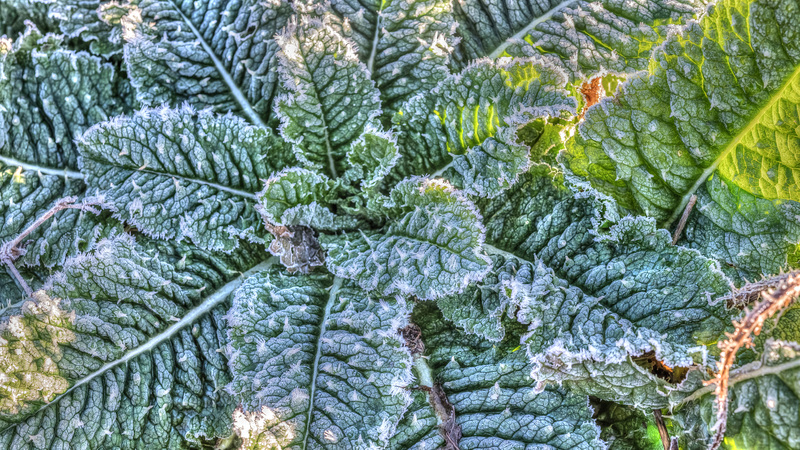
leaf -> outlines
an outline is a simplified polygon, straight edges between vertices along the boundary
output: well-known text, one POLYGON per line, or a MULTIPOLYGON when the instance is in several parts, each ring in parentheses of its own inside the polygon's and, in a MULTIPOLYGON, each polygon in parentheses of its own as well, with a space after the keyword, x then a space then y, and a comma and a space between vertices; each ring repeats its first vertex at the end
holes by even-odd
MULTIPOLYGON (((418 358, 417 374, 423 387, 425 378, 420 372, 427 370, 427 380, 436 380, 432 391, 438 388, 452 406, 455 416, 455 425, 460 427, 461 436, 457 443, 459 448, 534 448, 541 447, 560 449, 585 448, 602 448, 598 429, 593 423, 587 397, 573 394, 561 389, 552 388, 537 394, 529 377, 530 367, 523 351, 513 351, 520 335, 510 336, 501 345, 464 334, 447 323, 430 303, 419 303, 411 319, 420 326, 427 351, 425 359, 418 358)), ((406 438, 392 448, 434 448, 443 441, 440 436, 437 443, 432 435, 437 423, 427 419, 432 406, 413 403, 410 411, 398 428, 398 437, 415 436, 416 442, 406 438), (412 416, 415 406, 423 409, 423 414, 417 412, 412 416), (423 447, 425 442, 435 443, 433 447, 423 447)))
POLYGON ((40 29, 47 31, 52 31, 55 27, 53 21, 49 16, 49 10, 50 6, 46 1, 38 0, 5 0, 0 5, 0 36, 6 36, 14 39, 20 34, 24 33, 27 27, 24 21, 31 21, 40 29))
POLYGON ((680 1, 644 0, 629 4, 612 1, 589 2, 584 0, 539 3, 525 0, 508 4, 497 1, 464 0, 455 3, 455 14, 459 23, 459 33, 462 38, 460 49, 468 60, 487 56, 493 58, 504 56, 524 57, 543 55, 566 70, 572 81, 590 77, 602 71, 625 72, 631 73, 646 69, 651 50, 666 37, 673 24, 684 24, 703 11, 704 3, 692 0, 680 1))
POLYGON ((121 52, 125 39, 130 40, 134 38, 134 32, 137 26, 142 22, 141 11, 137 6, 139 0, 60 0, 50 5, 48 15, 57 21, 60 30, 66 37, 77 38, 90 43, 89 49, 94 54, 108 58, 121 52))
MULTIPOLYGON (((73 140, 92 125, 129 110, 125 84, 117 78, 113 67, 86 53, 67 50, 60 39, 52 35, 43 36, 35 27, 30 26, 13 44, 8 41, 0 43, 0 166, 0 242, 4 243, 14 238, 33 223, 60 198, 84 194, 83 175, 77 171, 79 152, 73 140)), ((17 262, 25 277, 40 284, 47 271, 39 271, 39 267, 59 268, 66 258, 86 250, 95 241, 114 234, 121 229, 106 217, 101 223, 92 215, 73 210, 60 213, 52 220, 32 233, 25 241, 25 253, 17 262), (22 266, 37 267, 36 274, 31 270, 24 270, 22 266)), ((21 298, 21 291, 15 289, 3 299, 14 300, 21 298)), ((3 271, 1 279, 10 279, 3 271)))
POLYGON ((794 158, 790 143, 797 138, 797 109, 800 74, 797 42, 787 37, 800 32, 792 12, 795 4, 755 1, 746 8, 730 0, 714 5, 699 23, 688 25, 682 32, 671 37, 654 53, 649 72, 629 79, 614 99, 607 99, 591 108, 570 146, 567 163, 576 174, 588 177, 597 188, 613 196, 627 209, 656 218, 661 226, 668 226, 681 216, 692 194, 699 195, 693 214, 692 231, 684 242, 728 263, 745 274, 775 273, 786 265, 786 253, 800 240, 795 226, 780 222, 796 222, 799 197, 794 186, 794 158), (766 256, 756 253, 769 246, 774 246, 766 256), (719 246, 722 239, 730 243, 726 249, 719 246))
POLYGON ((315 229, 331 231, 358 227, 359 221, 353 217, 337 215, 328 208, 335 199, 335 195, 338 188, 334 182, 327 177, 303 168, 289 168, 275 174, 267 180, 263 191, 258 194, 259 206, 259 212, 268 224, 285 226, 302 225, 315 229))
POLYGON ((384 132, 368 125, 360 138, 352 143, 346 155, 349 167, 342 177, 353 183, 358 182, 363 189, 375 189, 396 164, 400 157, 395 135, 389 132, 384 132))
POLYGON ((248 426, 235 428, 244 439, 244 448, 352 448, 383 447, 408 403, 403 389, 410 381, 411 360, 396 330, 406 321, 403 303, 371 297, 352 283, 329 275, 288 276, 275 269, 254 275, 235 291, 227 318, 229 343, 226 349, 233 378, 227 389, 243 407, 236 416, 247 418, 248 426))
POLYGON ((286 141, 293 144, 298 159, 310 168, 324 168, 324 174, 336 179, 346 168, 344 159, 348 147, 355 142, 365 129, 380 113, 380 96, 363 63, 359 62, 353 45, 341 36, 332 22, 332 17, 326 14, 320 19, 302 14, 296 21, 291 22, 275 39, 282 50, 279 54, 281 80, 288 92, 275 100, 281 123, 281 134, 286 141))
POLYGON ((140 0, 138 6, 141 11, 142 25, 137 28, 138 35, 125 45, 125 61, 139 100, 146 106, 157 107, 165 104, 175 107, 187 102, 201 109, 210 108, 217 112, 233 111, 258 126, 265 127, 272 117, 272 103, 277 91, 276 54, 278 47, 272 37, 287 24, 292 11, 289 2, 246 0, 242 2, 178 2, 174 0, 140 0))
MULTIPOLYGON (((53 35, 43 36, 33 25, 12 44, 8 40, 0 43, 0 135, 3 163, 18 166, 25 163, 42 167, 41 171, 46 174, 72 175, 78 167, 78 152, 74 140, 91 126, 132 110, 126 102, 126 84, 118 79, 113 66, 83 52, 77 53, 64 48, 60 39, 53 35)), ((23 168, 38 170, 29 166, 23 168)))
POLYGON ((248 125, 245 121, 230 114, 221 116, 206 110, 195 113, 189 105, 179 109, 145 109, 129 117, 120 117, 89 129, 79 141, 83 162, 83 169, 90 191, 101 193, 118 208, 118 217, 147 235, 161 239, 187 239, 202 248, 227 251, 236 247, 240 236, 251 235, 260 222, 254 206, 261 179, 291 163, 291 157, 283 144, 269 130, 248 125))
POLYGON ((595 406, 595 420, 602 429, 601 437, 608 445, 608 450, 663 450, 663 445, 651 413, 647 415, 635 409, 611 403, 603 402, 595 406))
POLYGON ((462 73, 450 76, 429 93, 423 93, 406 102, 392 120, 399 130, 398 140, 403 156, 394 172, 397 178, 410 174, 422 174, 434 172, 434 176, 442 175, 471 195, 492 198, 515 183, 519 174, 526 171, 530 164, 528 146, 517 141, 516 132, 518 128, 538 118, 555 117, 574 112, 574 102, 563 88, 567 81, 560 71, 539 61, 523 60, 494 62, 482 60, 467 67, 462 73))
MULTIPOLYGON (((602 300, 585 294, 579 289, 554 276, 553 271, 540 264, 535 267, 523 264, 517 270, 517 320, 530 327, 521 340, 533 365, 531 376, 539 383, 537 388, 541 389, 547 384, 564 385, 574 392, 583 393, 605 400, 632 406, 638 409, 650 410, 667 406, 667 395, 673 387, 657 376, 649 365, 648 356, 671 368, 682 368, 706 364, 706 353, 699 347, 693 347, 683 339, 661 332, 666 324, 651 328, 634 325, 621 314, 616 314, 602 304, 602 300)), ((685 314, 689 311, 680 310, 676 315, 685 314)))
MULTIPOLYGON (((242 281, 234 275, 247 269, 230 260, 205 253, 205 258, 190 256, 179 269, 174 262, 138 249, 130 236, 100 242, 94 251, 70 260, 63 271, 54 275, 46 289, 47 298, 61 300, 56 304, 43 302, 41 296, 23 307, 22 318, 19 313, 6 313, 5 324, 12 324, 16 320, 35 320, 35 326, 44 328, 58 340, 51 343, 47 334, 38 334, 32 342, 43 350, 31 361, 37 368, 49 359, 48 376, 62 381, 47 385, 50 403, 34 400, 20 404, 17 410, 3 409, 0 445, 6 448, 50 447, 54 445, 65 445, 71 448, 96 448, 121 447, 134 443, 172 449, 213 444, 216 439, 230 435, 233 403, 222 389, 230 380, 225 359, 216 350, 225 344, 221 326, 228 296, 242 281)), ((1 370, 7 374, 15 368, 0 357, 1 370)), ((248 261, 248 266, 263 270, 267 265, 248 261)), ((16 378, 22 386, 30 386, 24 378, 16 378)), ((9 394, 3 393, 3 405, 9 394)))
POLYGON ((403 1, 331 0, 331 8, 337 15, 347 18, 352 29, 352 37, 358 48, 359 57, 366 65, 381 94, 384 110, 393 113, 406 100, 418 93, 428 91, 449 74, 450 54, 458 40, 455 36, 456 23, 453 17, 451 2, 439 0, 403 1))
POLYGON ((671 367, 685 367, 706 363, 700 349, 660 333, 660 329, 636 326, 601 304, 601 299, 590 296, 554 275, 553 271, 539 262, 532 264, 504 252, 493 250, 492 259, 494 270, 481 281, 469 287, 461 294, 446 297, 436 300, 444 317, 468 333, 493 341, 500 341, 505 337, 504 316, 514 318, 529 329, 520 341, 532 363, 531 376, 537 383, 537 389, 542 389, 548 384, 564 385, 573 391, 642 408, 665 407, 670 386, 651 372, 651 367, 646 367, 647 358, 651 356, 671 367))
MULTIPOLYGON (((724 448, 759 448, 790 449, 795 447, 798 440, 797 395, 796 386, 800 373, 798 359, 800 349, 795 342, 768 340, 765 344, 762 359, 732 372, 729 393, 730 402, 724 448)), ((693 371, 672 398, 679 408, 672 421, 678 430, 682 448, 693 449, 706 449, 713 438, 712 427, 717 420, 714 402, 714 386, 703 386, 703 375, 698 371, 693 371)))
POLYGON ((621 218, 614 201, 585 186, 576 192, 564 186, 561 178, 554 179, 545 168, 533 168, 514 187, 495 199, 478 203, 487 231, 486 246, 510 253, 535 266, 540 262, 554 271, 555 275, 590 296, 598 298, 601 305, 635 325, 668 334, 673 343, 689 346, 715 343, 730 324, 730 314, 724 304, 714 300, 730 291, 730 282, 719 269, 718 263, 692 250, 673 246, 668 232, 656 228, 653 219, 629 216, 621 218), (659 301, 646 301, 655 298, 659 301))
POLYGON ((489 269, 490 261, 481 251, 484 230, 472 203, 446 183, 423 178, 410 178, 398 184, 386 205, 389 217, 397 217, 383 232, 362 231, 359 235, 320 236, 320 242, 328 252, 328 267, 331 272, 341 277, 355 280, 363 289, 387 296, 396 293, 415 296, 421 299, 432 299, 461 291, 471 282, 481 279, 489 269))
POLYGON ((515 259, 508 260, 498 255, 491 255, 491 264, 493 269, 481 280, 468 286, 463 292, 438 298, 436 302, 444 318, 450 321, 460 329, 470 334, 474 334, 491 341, 501 341, 505 335, 505 330, 501 323, 506 313, 511 313, 510 309, 518 300, 517 264, 515 259))

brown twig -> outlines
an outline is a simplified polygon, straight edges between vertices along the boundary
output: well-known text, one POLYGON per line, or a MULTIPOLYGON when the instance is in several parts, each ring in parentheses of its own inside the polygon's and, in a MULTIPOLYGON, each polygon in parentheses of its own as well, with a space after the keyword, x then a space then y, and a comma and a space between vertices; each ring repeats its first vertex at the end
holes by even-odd
POLYGON ((697 200, 697 195, 692 195, 689 200, 686 206, 678 224, 673 235, 672 245, 675 245, 678 241, 685 226, 689 215, 695 204, 697 200))
POLYGON ((93 206, 104 206, 102 199, 88 199, 81 203, 76 205, 77 197, 66 197, 59 200, 46 212, 19 234, 16 238, 4 243, 0 247, 0 261, 6 265, 11 274, 29 297, 33 292, 14 264, 17 259, 25 254, 26 250, 20 247, 23 240, 41 226, 58 212, 67 209, 78 209, 82 211, 88 211, 98 215, 101 211, 93 206))
POLYGON ((717 421, 712 429, 716 434, 709 450, 717 450, 723 441, 726 426, 728 406, 728 390, 730 379, 730 372, 735 360, 736 354, 741 347, 753 347, 752 336, 760 333, 766 320, 787 307, 800 293, 800 273, 793 273, 783 279, 776 288, 768 292, 761 292, 762 301, 755 306, 752 311, 747 311, 743 319, 739 322, 733 321, 735 329, 733 333, 726 333, 727 339, 718 344, 721 351, 719 363, 717 361, 718 372, 715 378, 706 382, 706 384, 716 384, 715 394, 717 399, 717 421))
POLYGON ((664 449, 667 450, 670 448, 670 440, 662 414, 660 409, 654 409, 653 412, 655 421, 664 449))

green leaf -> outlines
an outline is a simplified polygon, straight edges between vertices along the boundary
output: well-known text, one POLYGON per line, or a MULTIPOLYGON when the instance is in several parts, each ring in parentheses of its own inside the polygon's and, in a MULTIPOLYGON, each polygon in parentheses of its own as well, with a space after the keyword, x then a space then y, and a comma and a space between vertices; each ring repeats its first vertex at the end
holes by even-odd
POLYGON ((227 316, 229 343, 226 351, 233 378, 227 389, 243 407, 235 415, 235 428, 244 441, 244 448, 303 448, 353 448, 384 447, 409 401, 403 390, 411 381, 411 359, 396 330, 406 322, 404 305, 393 300, 375 299, 350 282, 329 275, 287 276, 277 269, 253 275, 234 293, 231 308, 227 316))
POLYGON ((400 155, 395 136, 389 132, 384 132, 368 126, 360 138, 351 144, 346 156, 349 167, 342 177, 351 182, 358 182, 363 189, 374 189, 388 175, 392 168, 396 165, 400 155))
MULTIPOLYGON (((119 80, 113 66, 85 53, 67 50, 60 39, 52 35, 43 36, 35 27, 29 26, 24 34, 12 43, 4 40, 0 45, 0 243, 9 241, 32 224, 60 198, 83 195, 85 188, 82 174, 77 171, 79 154, 74 140, 92 125, 129 110, 126 83, 119 80)), ((62 212, 27 237, 24 243, 25 253, 16 263, 25 277, 38 286, 48 271, 40 268, 59 268, 66 258, 85 250, 100 238, 110 236, 120 231, 119 225, 108 217, 99 222, 93 214, 70 210, 62 212), (25 271, 23 266, 37 268, 25 271)), ((3 299, 14 300, 20 299, 23 291, 14 289, 3 299)), ((2 269, 1 279, 10 280, 2 269)))
POLYGON ((0 347, 0 369, 6 377, 3 386, 12 386, 9 378, 22 389, 37 389, 43 397, 17 403, 11 395, 20 390, 1 391, 0 445, 5 448, 38 448, 62 445, 71 448, 126 448, 132 444, 172 449, 209 445, 231 434, 233 403, 223 389, 231 379, 225 359, 218 349, 224 345, 223 319, 229 294, 242 283, 234 276, 256 263, 211 255, 183 255, 181 265, 136 247, 129 236, 100 242, 94 251, 69 260, 63 271, 54 275, 46 288, 46 298, 41 294, 18 310, 6 311, 3 329, 16 337, 0 347), (15 349, 36 349, 22 368, 13 364, 25 360, 15 349), (21 331, 14 324, 22 322, 32 326, 21 331), (34 377, 21 376, 27 372, 41 374, 34 377), (17 409, 6 407, 11 399, 17 409))
POLYGON ((261 221, 254 207, 261 180, 292 162, 288 149, 269 130, 248 125, 244 120, 231 115, 219 116, 207 110, 195 112, 188 105, 180 109, 145 109, 130 117, 120 117, 92 128, 79 141, 87 183, 91 192, 101 192, 118 210, 117 214, 123 221, 136 227, 147 235, 161 239, 187 239, 203 249, 228 250, 237 247, 240 235, 251 237, 261 221))
POLYGON ((432 408, 441 422, 446 420, 441 409, 430 406, 443 403, 436 392, 440 392, 451 406, 455 416, 454 425, 460 429, 460 439, 456 440, 458 447, 464 449, 527 448, 581 449, 603 448, 598 429, 593 422, 587 397, 570 393, 564 389, 553 388, 537 393, 529 376, 531 367, 523 350, 514 350, 520 336, 515 333, 499 344, 460 332, 444 320, 434 306, 428 303, 420 303, 415 308, 411 321, 419 325, 426 350, 424 359, 419 355, 416 367, 421 385, 431 388, 431 405, 415 403, 398 429, 399 441, 392 448, 433 448, 443 443, 441 437, 433 435, 437 424, 428 419, 432 408), (426 443, 434 443, 433 447, 422 447, 426 443), (426 379, 434 384, 425 385, 426 379))
POLYGON ((486 57, 495 58, 503 56, 525 57, 542 55, 565 69, 572 80, 579 80, 606 71, 632 73, 646 68, 651 51, 666 37, 672 25, 685 23, 701 12, 705 4, 695 0, 668 1, 664 0, 643 0, 630 4, 609 0, 594 2, 582 0, 537 2, 522 0, 511 5, 498 1, 465 0, 455 3, 455 11, 462 39, 460 49, 467 59, 486 57))
POLYGON ((517 260, 513 259, 507 260, 499 255, 491 255, 492 269, 483 279, 468 286, 463 292, 438 298, 436 302, 444 318, 452 322, 460 329, 470 334, 474 334, 491 341, 501 341, 505 335, 505 330, 502 324, 503 317, 508 312, 510 307, 517 306, 519 283, 517 279, 517 260))
POLYGON ((615 98, 605 100, 591 108, 570 146, 566 161, 575 174, 588 177, 597 188, 615 197, 624 208, 656 218, 661 226, 669 226, 681 216, 694 193, 699 197, 693 213, 692 230, 683 242, 721 260, 747 275, 776 272, 786 265, 786 253, 800 241, 796 225, 800 197, 796 188, 794 170, 798 95, 800 91, 800 48, 792 36, 800 32, 792 3, 757 1, 747 4, 733 0, 725 0, 712 7, 699 23, 690 24, 656 50, 648 72, 629 79, 615 98), (769 254, 758 254, 770 246, 769 254))
POLYGON ((416 177, 405 180, 397 185, 386 205, 389 217, 397 218, 383 232, 365 231, 353 235, 320 236, 320 242, 328 252, 328 269, 338 276, 354 280, 367 291, 376 291, 385 296, 397 293, 416 296, 422 299, 431 299, 462 291, 471 282, 481 279, 489 269, 490 261, 482 252, 484 230, 472 203, 446 183, 416 177))
POLYGON ((410 174, 434 173, 445 177, 469 194, 484 197, 494 197, 515 183, 519 175, 527 170, 530 164, 530 150, 528 146, 517 141, 516 130, 537 118, 555 117, 574 112, 575 103, 563 87, 567 82, 562 72, 541 62, 530 60, 494 62, 483 60, 470 65, 460 74, 450 76, 429 93, 422 93, 405 103, 392 120, 399 130, 398 140, 403 155, 393 175, 397 178, 410 174))
POLYGON ((553 179, 547 168, 534 168, 522 177, 519 183, 495 199, 478 203, 487 231, 486 243, 535 265, 540 262, 554 271, 555 275, 586 294, 599 299, 601 305, 637 326, 668 333, 673 343, 689 346, 715 343, 730 325, 730 314, 723 303, 715 300, 730 291, 730 282, 719 269, 719 264, 695 251, 672 245, 671 238, 665 230, 657 229, 653 219, 629 216, 621 218, 614 202, 586 186, 573 190, 564 186, 561 178, 553 179))
POLYGON ((94 54, 106 57, 110 57, 121 52, 125 39, 134 39, 134 29, 142 22, 141 11, 137 6, 140 0, 60 0, 50 5, 48 15, 58 21, 59 28, 66 37, 77 38, 90 43, 90 51, 94 54))
POLYGON ((667 405, 666 395, 670 389, 667 383, 653 374, 646 358, 651 357, 672 367, 689 367, 696 363, 705 364, 703 352, 661 334, 658 330, 634 325, 602 305, 600 299, 588 295, 554 275, 553 271, 540 263, 533 265, 509 254, 498 251, 492 257, 494 270, 481 281, 469 286, 463 293, 436 300, 444 316, 461 329, 492 341, 500 341, 505 337, 504 316, 512 317, 529 328, 521 342, 533 365, 530 373, 540 390, 548 384, 564 385, 574 391, 642 408, 659 408, 667 405))
MULTIPOLYGON (((798 399, 797 388, 800 377, 800 347, 794 342, 767 340, 761 359, 731 372, 728 416, 723 449, 749 448, 791 449, 796 447, 800 437, 800 421, 798 417, 798 399)), ((692 371, 673 397, 676 409, 672 422, 677 429, 682 449, 707 449, 713 437, 712 429, 717 419, 714 385, 703 386, 704 378, 700 371, 692 371)))
POLYGON ((601 437, 608 445, 608 450, 663 450, 662 442, 651 412, 646 414, 638 410, 612 403, 603 402, 595 406, 595 420, 602 429, 601 437))
POLYGON ((337 188, 336 184, 325 176, 309 170, 300 168, 288 168, 274 175, 266 181, 264 189, 259 195, 259 210, 264 220, 271 224, 284 226, 303 225, 314 229, 331 231, 358 227, 359 221, 353 217, 336 215, 329 208, 331 202, 334 198, 337 188))
POLYGON ((54 31, 55 23, 49 15, 50 6, 46 1, 38 0, 5 0, 0 5, 0 36, 6 36, 14 39, 20 34, 24 33, 27 27, 25 21, 31 21, 39 28, 45 31, 54 31))
MULTIPOLYGON (((672 368, 706 364, 704 350, 697 347, 691 348, 680 339, 661 332, 664 325, 652 328, 634 325, 623 316, 615 313, 602 304, 602 300, 585 294, 579 289, 556 277, 552 270, 540 265, 533 267, 523 265, 517 269, 518 301, 517 321, 529 325, 529 331, 521 340, 534 367, 531 375, 542 387, 547 383, 567 386, 573 391, 647 410, 667 406, 667 395, 672 387, 664 380, 656 376, 648 364, 649 356, 672 368)), ((685 314, 689 311, 679 311, 676 315, 685 314)))
POLYGON ((324 173, 332 178, 336 178, 346 169, 345 156, 349 148, 381 112, 379 93, 369 75, 365 65, 359 61, 353 45, 339 34, 331 16, 323 15, 322 19, 303 15, 290 24, 276 38, 281 50, 279 54, 281 79, 288 92, 277 99, 276 104, 281 120, 281 134, 287 142, 292 143, 299 160, 311 168, 324 168, 324 173))
POLYGON ((288 2, 246 0, 242 2, 179 2, 175 0, 139 0, 142 23, 136 30, 136 35, 125 47, 125 58, 132 83, 136 89, 138 99, 146 106, 158 107, 165 104, 176 108, 186 101, 199 108, 210 108, 217 112, 233 111, 256 125, 265 127, 272 117, 272 104, 277 92, 276 52, 279 48, 272 37, 288 23, 292 10, 288 2))
MULTIPOLYGON (((126 102, 128 85, 119 79, 113 66, 83 52, 74 52, 64 48, 60 39, 52 34, 44 36, 31 25, 12 45, 7 41, 0 42, 0 133, 1 162, 19 166, 23 164, 42 166, 42 173, 70 176, 78 167, 78 151, 74 141, 91 126, 132 110, 126 102)), ((39 168, 27 166, 23 168, 36 170, 39 168)))
POLYGON ((450 55, 457 40, 455 33, 456 24, 452 12, 451 1, 435 0, 409 1, 383 0, 331 0, 331 8, 338 15, 348 19, 360 58, 365 64, 381 93, 384 109, 393 114, 403 102, 420 92, 427 92, 449 74, 450 55))

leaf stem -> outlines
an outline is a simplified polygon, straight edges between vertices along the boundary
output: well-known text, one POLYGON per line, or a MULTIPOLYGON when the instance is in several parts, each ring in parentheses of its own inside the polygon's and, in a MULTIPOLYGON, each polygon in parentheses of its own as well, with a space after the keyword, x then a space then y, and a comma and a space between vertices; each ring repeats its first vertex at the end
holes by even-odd
POLYGON ((685 208, 680 220, 674 232, 673 237, 672 244, 676 245, 686 224, 688 217, 692 210, 697 200, 697 196, 693 194, 685 208))

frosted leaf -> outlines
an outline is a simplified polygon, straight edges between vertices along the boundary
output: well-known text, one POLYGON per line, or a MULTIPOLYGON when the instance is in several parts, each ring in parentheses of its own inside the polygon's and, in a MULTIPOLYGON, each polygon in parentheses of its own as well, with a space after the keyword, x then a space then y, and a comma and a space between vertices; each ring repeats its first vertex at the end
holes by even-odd
POLYGON ((798 176, 792 142, 797 141, 797 106, 800 101, 800 50, 795 40, 784 38, 800 33, 793 11, 796 6, 792 1, 754 1, 742 12, 735 1, 723 1, 710 9, 699 22, 688 25, 655 49, 649 71, 628 79, 615 99, 606 99, 588 110, 578 132, 568 144, 567 165, 575 174, 588 178, 598 189, 610 195, 630 211, 655 218, 662 227, 674 228, 695 193, 698 199, 679 243, 724 261, 737 281, 780 271, 800 240, 800 230, 796 218, 800 212, 800 192, 795 181, 798 176), (741 34, 743 29, 760 31, 741 34))
POLYGON ((247 0, 240 2, 214 2, 198 1, 176 2, 169 0, 138 0, 138 8, 141 12, 141 24, 136 28, 135 35, 125 46, 125 61, 139 100, 145 105, 156 107, 165 104, 176 108, 186 101, 199 108, 209 108, 217 112, 233 111, 254 125, 266 126, 272 116, 272 101, 277 92, 276 52, 279 48, 272 37, 288 23, 292 8, 289 2, 247 0))
POLYGON ((39 447, 106 448, 134 441, 144 446, 171 449, 203 446, 230 435, 234 403, 223 388, 231 380, 224 356, 217 350, 225 344, 223 326, 228 296, 241 282, 239 274, 258 264, 240 252, 228 257, 161 244, 150 250, 136 245, 130 236, 100 241, 95 250, 68 260, 63 271, 55 273, 43 290, 27 302, 4 313, 2 329, 16 337, 5 336, 7 346, 0 348, 0 374, 12 375, 22 362, 32 358, 37 368, 34 384, 38 392, 32 397, 24 396, 6 379, 0 392, 4 425, 0 433, 0 445, 4 448, 31 448, 30 435, 36 435, 39 447), (3 350, 28 348, 26 356, 3 350), (17 321, 24 326, 21 333, 15 330, 17 321))
POLYGON ((519 344, 519 335, 515 329, 503 342, 491 342, 476 336, 463 333, 444 320, 432 303, 417 304, 411 319, 419 325, 426 350, 424 361, 414 367, 426 367, 435 383, 416 397, 398 426, 391 448, 403 449, 440 448, 444 443, 443 434, 455 439, 460 448, 513 448, 521 445, 525 448, 586 449, 602 448, 604 444, 599 439, 600 431, 592 419, 592 412, 586 396, 575 394, 561 388, 550 388, 538 393, 535 382, 529 376, 531 367, 524 352, 515 349, 519 344), (448 404, 452 410, 449 424, 445 415, 448 404))
POLYGON ((480 219, 472 203, 446 183, 430 179, 410 178, 397 185, 386 205, 387 215, 396 219, 382 232, 363 232, 332 236, 320 235, 320 242, 328 254, 328 268, 338 276, 355 280, 363 288, 369 291, 375 290, 383 295, 398 293, 431 299, 462 291, 470 282, 481 279, 489 269, 490 261, 482 252, 483 230, 480 219))
POLYGON ((650 52, 662 42, 673 27, 687 23, 702 12, 705 3, 693 0, 668 1, 664 0, 650 0, 622 1, 614 0, 592 1, 580 0, 572 1, 550 0, 543 2, 521 0, 510 5, 497 1, 464 0, 457 3, 455 15, 459 23, 459 33, 462 37, 461 44, 457 51, 465 61, 487 56, 493 58, 505 56, 521 57, 542 56, 565 69, 572 80, 579 80, 606 71, 631 73, 646 69, 650 52))
POLYGON ((392 176, 401 177, 410 174, 434 173, 449 180, 469 194, 481 197, 494 197, 515 183, 519 175, 525 172, 530 165, 530 148, 517 140, 517 129, 535 120, 574 113, 575 104, 564 87, 566 80, 561 71, 540 61, 523 60, 494 62, 481 60, 470 65, 462 73, 448 77, 431 92, 422 93, 407 101, 392 119, 399 131, 397 139, 403 154, 392 176))
POLYGON ((455 35, 456 25, 453 15, 453 7, 451 1, 435 0, 386 2, 365 0, 331 0, 331 8, 336 14, 347 19, 352 30, 351 37, 356 44, 359 57, 366 65, 381 94, 384 110, 393 112, 406 100, 417 93, 428 91, 449 74, 450 55, 458 39, 455 35))
POLYGON ((285 145, 268 130, 248 125, 245 121, 230 114, 222 116, 206 110, 197 112, 185 105, 182 109, 145 109, 130 117, 119 117, 90 129, 79 141, 87 183, 91 191, 101 193, 118 208, 119 217, 148 235, 162 239, 187 239, 202 248, 224 250, 235 248, 241 235, 251 234, 261 223, 254 208, 261 181, 274 171, 292 163, 293 159, 285 145), (191 137, 185 140, 179 136, 191 137))
POLYGON ((273 270, 252 276, 234 293, 228 322, 231 326, 228 332, 229 344, 226 349, 233 378, 227 388, 241 404, 247 422, 234 428, 246 441, 246 448, 263 448, 271 445, 277 448, 342 448, 383 447, 409 401, 403 387, 411 382, 411 360, 396 330, 406 321, 404 305, 393 300, 374 299, 351 282, 323 274, 291 276, 280 270, 273 270), (259 351, 258 342, 266 345, 259 351))
POLYGON ((349 146, 356 141, 368 125, 374 124, 374 118, 381 113, 379 93, 364 64, 359 61, 352 44, 340 35, 331 16, 325 15, 320 19, 306 15, 302 15, 287 26, 276 38, 281 50, 279 54, 281 79, 288 92, 275 100, 281 123, 281 135, 293 145, 298 159, 310 168, 323 168, 323 173, 332 178, 337 178, 346 168, 345 156, 349 146))

